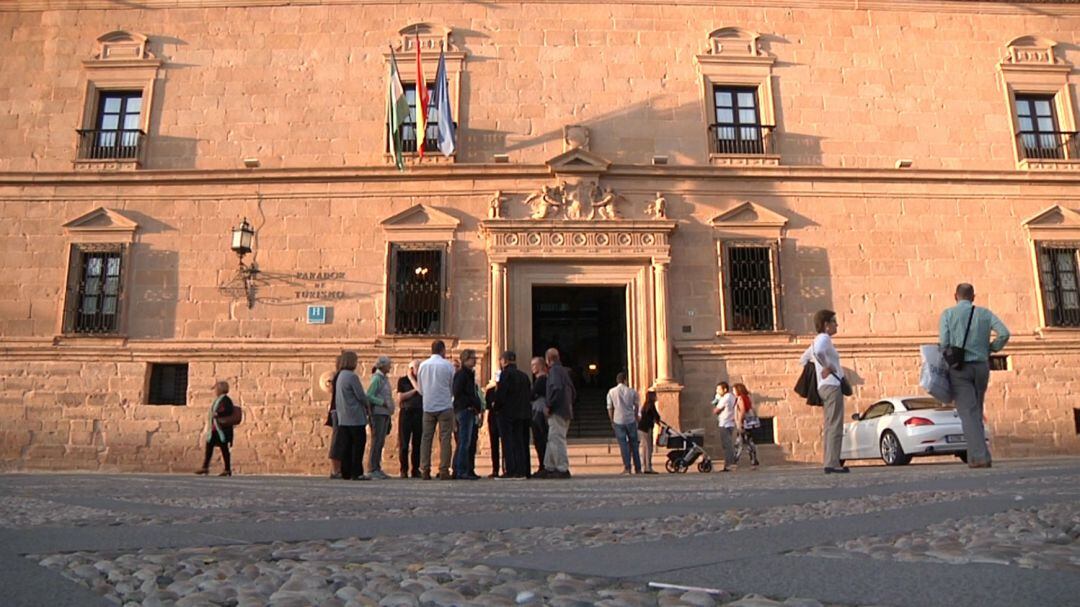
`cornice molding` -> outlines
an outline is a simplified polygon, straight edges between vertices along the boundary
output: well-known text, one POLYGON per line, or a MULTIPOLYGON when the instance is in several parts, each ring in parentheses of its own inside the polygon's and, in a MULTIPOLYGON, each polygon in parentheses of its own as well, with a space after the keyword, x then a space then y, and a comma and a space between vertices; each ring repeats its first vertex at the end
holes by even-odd
MULTIPOLYGON (((751 4, 758 8, 818 9, 940 12, 989 14, 1030 15, 1032 11, 1028 6, 1037 4, 1040 13, 1049 16, 1080 15, 1080 5, 1042 0, 823 0, 757 0, 751 4)), ((379 5, 416 4, 397 0, 141 0, 136 3, 122 4, 112 0, 10 0, 0 7, 0 12, 34 12, 54 10, 130 10, 253 7, 379 5)), ((568 4, 609 6, 614 3, 595 0, 489 0, 489 5, 510 4, 568 4)), ((715 7, 718 3, 705 0, 637 0, 626 4, 642 5, 715 7)), ((726 2, 721 4, 743 8, 747 2, 726 2)))
MULTIPOLYGON (((421 181, 466 181, 480 179, 549 179, 552 171, 546 164, 500 164, 464 163, 460 164, 411 167, 407 172, 400 172, 392 167, 370 166, 327 168, 142 170, 124 173, 40 172, 0 172, 0 186, 32 187, 36 186, 49 187, 65 185, 184 185, 357 182, 403 183, 421 181)), ((1038 172, 1019 170, 994 170, 880 169, 802 166, 727 167, 703 165, 663 166, 623 164, 612 164, 605 174, 607 178, 686 179, 703 180, 824 181, 902 183, 1043 184, 1080 184, 1080 171, 1038 172)))

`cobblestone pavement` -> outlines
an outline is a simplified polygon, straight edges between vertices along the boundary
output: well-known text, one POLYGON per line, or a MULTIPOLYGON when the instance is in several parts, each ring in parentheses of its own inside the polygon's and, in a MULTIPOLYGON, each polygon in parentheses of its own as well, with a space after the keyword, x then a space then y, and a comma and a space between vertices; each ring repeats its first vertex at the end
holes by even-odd
POLYGON ((582 478, 559 481, 492 480, 461 482, 398 480, 360 483, 291 477, 198 478, 170 475, 0 475, 0 573, 0 586, 14 589, 15 604, 448 606, 453 605, 550 605, 557 606, 720 605, 753 606, 993 604, 1074 604, 1080 590, 1080 459, 1006 461, 985 472, 951 464, 853 468, 852 474, 823 476, 817 468, 764 469, 734 473, 582 478), (872 571, 877 582, 844 584, 854 569, 872 571), (965 602, 964 585, 986 588, 965 602), (955 582, 926 587, 944 573, 955 582), (1022 595, 1008 594, 1017 585, 1027 585, 1022 595), (923 583, 911 592, 912 579, 923 583))

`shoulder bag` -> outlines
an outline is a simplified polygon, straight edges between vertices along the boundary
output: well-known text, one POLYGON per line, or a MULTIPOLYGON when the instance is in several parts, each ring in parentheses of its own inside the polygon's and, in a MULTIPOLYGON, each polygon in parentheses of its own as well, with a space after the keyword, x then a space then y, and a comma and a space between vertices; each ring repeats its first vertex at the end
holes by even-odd
POLYGON ((974 305, 972 305, 965 331, 961 347, 949 345, 945 347, 942 353, 943 357, 950 368, 957 370, 961 370, 964 365, 964 357, 966 344, 975 309, 974 305))

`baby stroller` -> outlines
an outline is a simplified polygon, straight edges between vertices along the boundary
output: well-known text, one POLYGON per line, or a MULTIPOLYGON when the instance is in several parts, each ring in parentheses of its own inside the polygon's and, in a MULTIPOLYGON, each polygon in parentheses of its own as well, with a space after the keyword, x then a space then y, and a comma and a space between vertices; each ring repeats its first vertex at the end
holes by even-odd
POLYGON ((675 429, 665 422, 660 421, 661 431, 658 435, 656 441, 657 446, 668 448, 667 460, 664 466, 669 473, 685 473, 696 461, 698 471, 702 473, 712 472, 713 467, 710 457, 703 448, 705 431, 701 428, 690 430, 684 433, 675 429))

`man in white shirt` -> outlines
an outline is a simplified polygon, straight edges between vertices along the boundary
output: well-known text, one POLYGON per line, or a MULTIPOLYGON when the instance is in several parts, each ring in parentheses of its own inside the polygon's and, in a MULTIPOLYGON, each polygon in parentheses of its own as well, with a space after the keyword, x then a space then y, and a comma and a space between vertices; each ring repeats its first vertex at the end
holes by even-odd
POLYGON ((440 445, 440 459, 438 477, 442 480, 450 480, 451 438, 454 422, 452 387, 455 370, 453 364, 445 358, 445 343, 437 339, 431 346, 432 356, 420 364, 417 374, 419 383, 417 388, 422 396, 423 408, 423 429, 421 443, 421 459, 422 479, 431 480, 431 453, 436 424, 438 426, 440 445))
POLYGON ((722 446, 724 451, 724 466, 721 471, 729 471, 734 463, 734 436, 736 417, 735 409, 736 399, 727 382, 718 382, 716 395, 713 400, 714 412, 717 416, 722 446))
POLYGON ((633 461, 634 473, 641 474, 641 463, 639 451, 639 440, 637 432, 637 425, 640 413, 640 399, 638 393, 627 385, 626 373, 618 373, 617 378, 617 385, 611 389, 607 395, 607 408, 619 446, 624 466, 623 474, 631 474, 631 456, 633 461))

